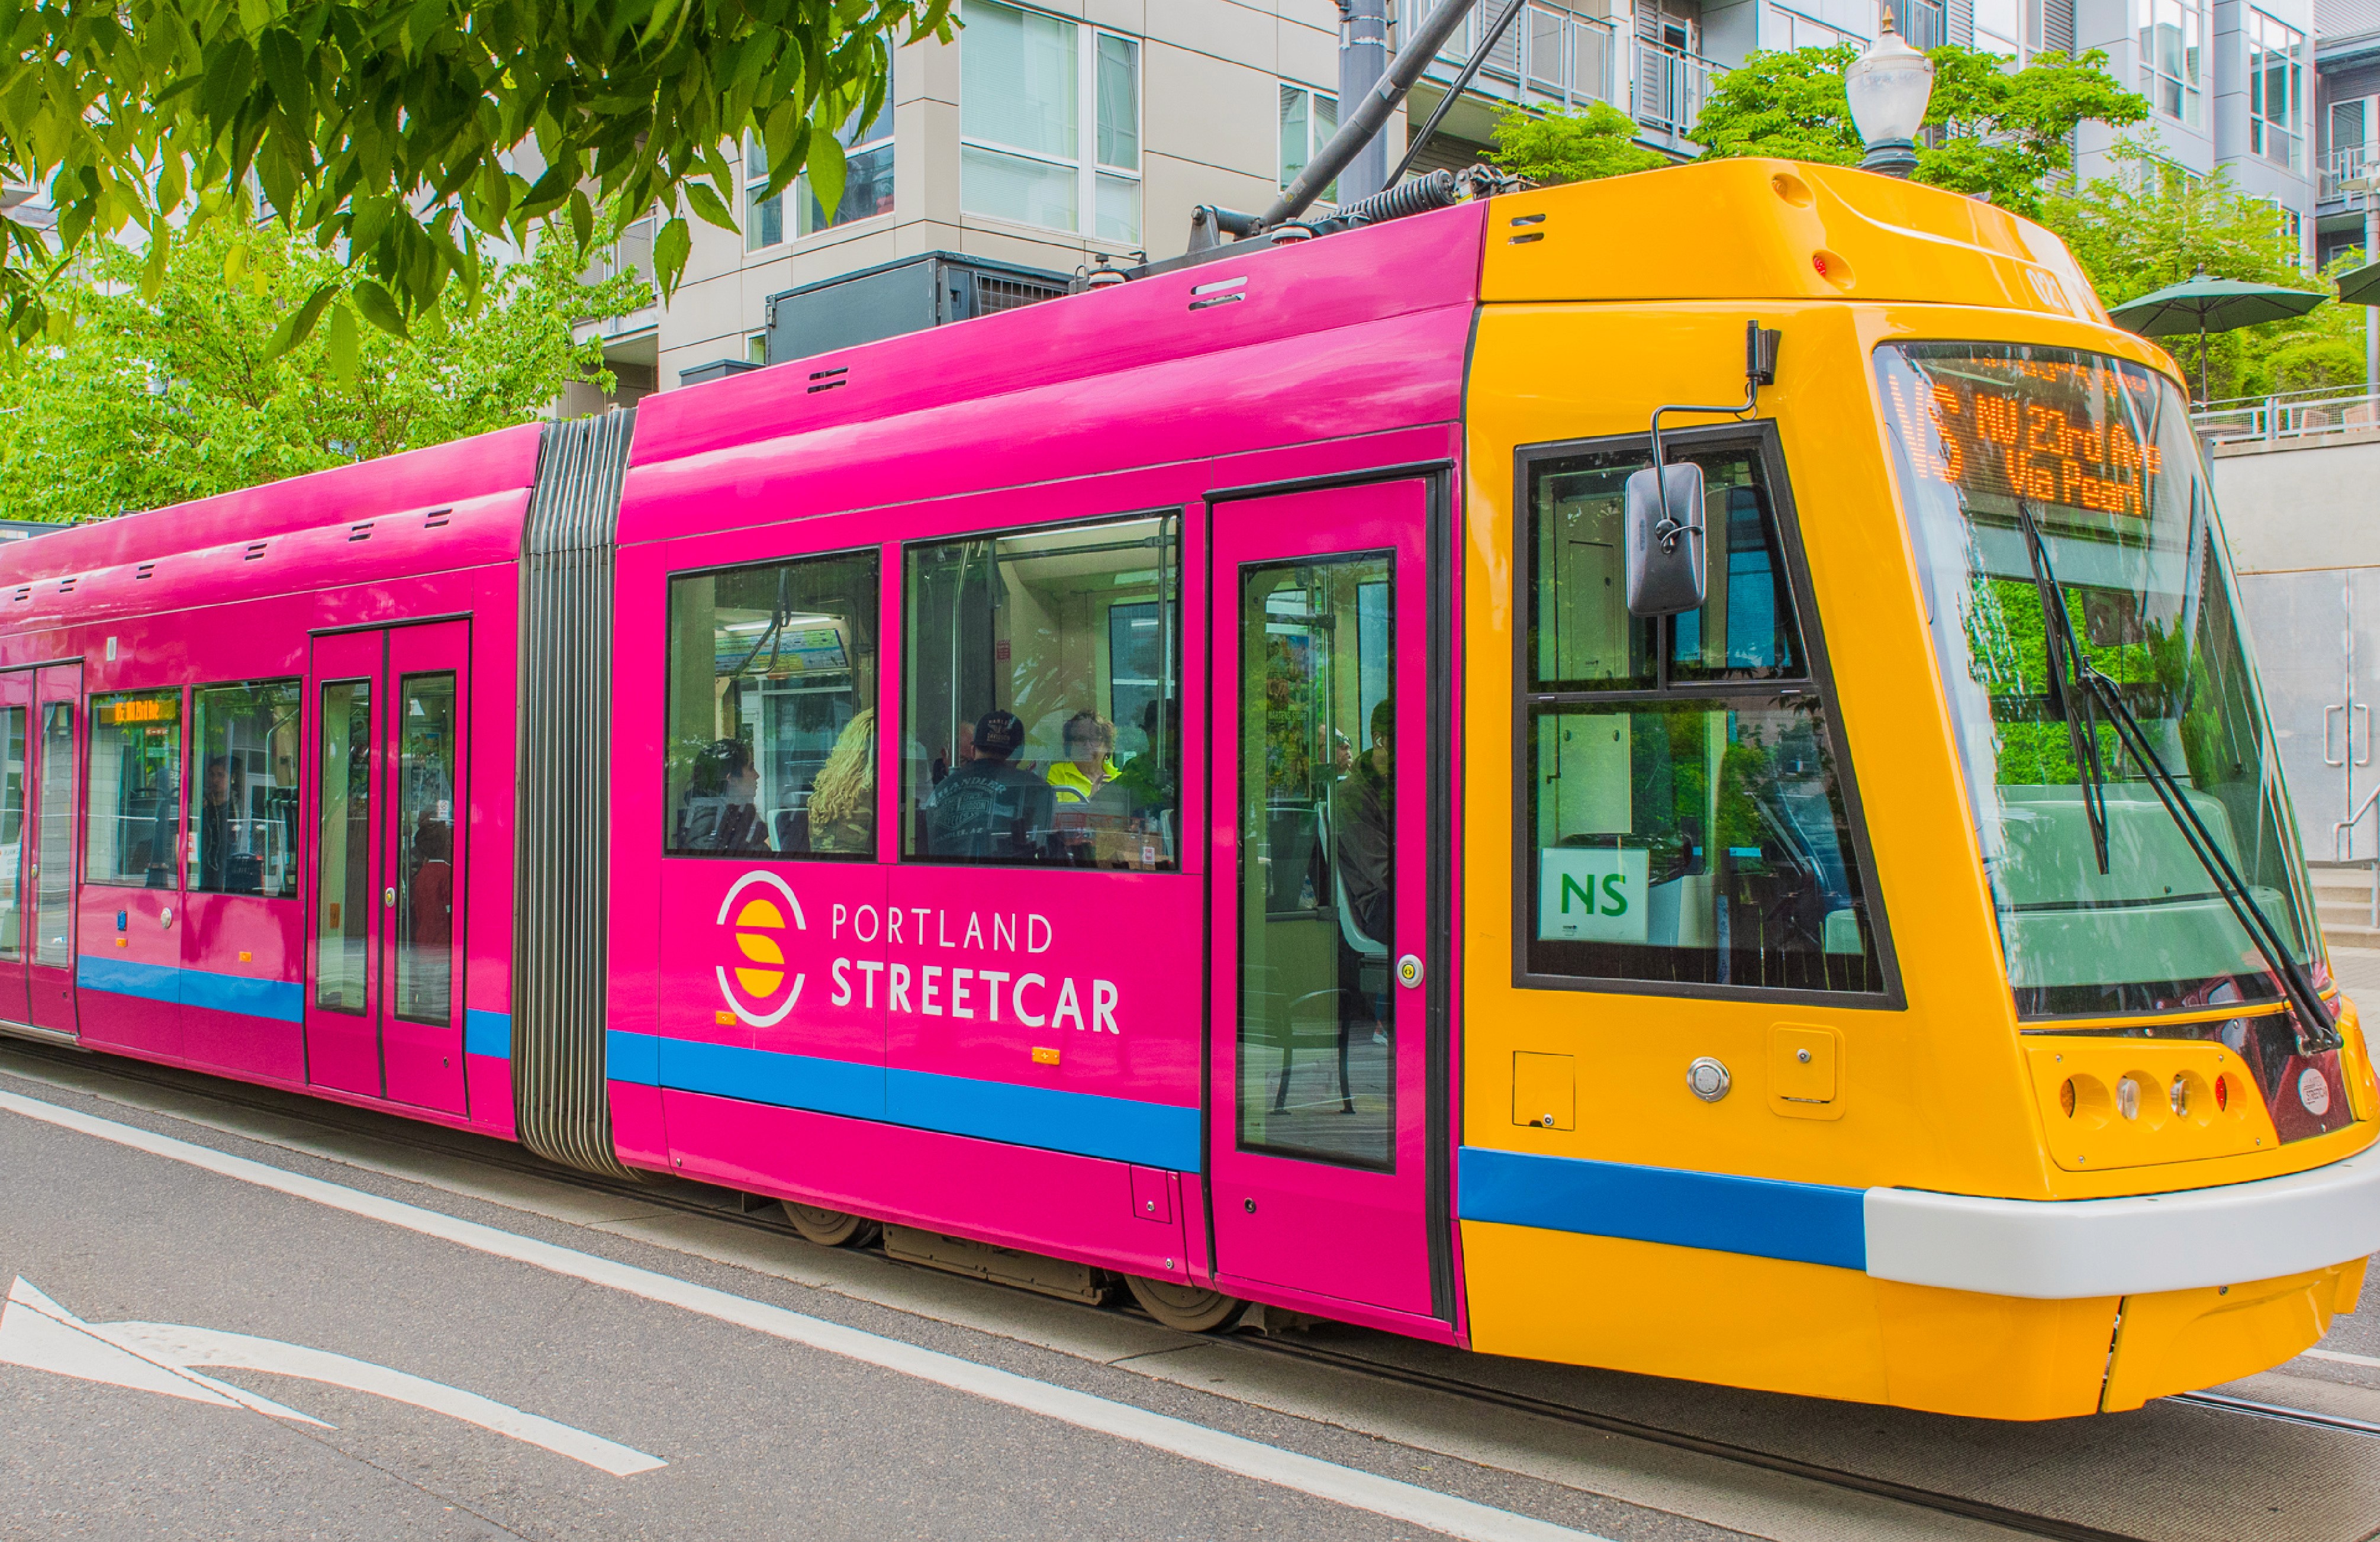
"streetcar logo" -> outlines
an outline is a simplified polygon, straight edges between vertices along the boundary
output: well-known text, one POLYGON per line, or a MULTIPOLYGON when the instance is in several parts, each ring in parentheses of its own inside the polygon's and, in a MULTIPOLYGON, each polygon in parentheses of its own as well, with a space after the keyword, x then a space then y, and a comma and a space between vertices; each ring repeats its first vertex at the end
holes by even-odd
POLYGON ((715 973, 722 998, 736 1019, 755 1027, 771 1027, 785 1018, 799 1000, 805 976, 788 969, 789 933, 806 930, 806 919, 791 887, 774 873, 756 870, 744 875, 728 890, 719 911, 718 925, 732 929, 735 964, 716 966, 715 973))

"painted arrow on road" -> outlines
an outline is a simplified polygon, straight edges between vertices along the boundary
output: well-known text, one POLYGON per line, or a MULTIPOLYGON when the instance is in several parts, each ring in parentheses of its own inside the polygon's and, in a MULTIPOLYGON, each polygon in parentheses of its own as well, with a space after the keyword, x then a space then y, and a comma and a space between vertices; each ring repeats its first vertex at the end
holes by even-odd
POLYGON ((435 1412, 624 1477, 667 1464, 651 1455, 450 1386, 346 1356, 277 1341, 185 1325, 134 1322, 94 1324, 84 1322, 18 1276, 0 1310, 0 1363, 218 1406, 237 1408, 319 1427, 334 1427, 320 1420, 197 1371, 194 1366, 256 1370, 350 1389, 435 1412))

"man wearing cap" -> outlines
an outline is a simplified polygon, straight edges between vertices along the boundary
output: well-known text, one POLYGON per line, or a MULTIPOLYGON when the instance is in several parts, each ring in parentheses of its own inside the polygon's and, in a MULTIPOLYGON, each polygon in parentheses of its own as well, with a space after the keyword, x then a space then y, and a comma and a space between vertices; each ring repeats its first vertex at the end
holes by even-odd
POLYGON ((1053 795, 1046 781, 1012 764, 1012 758, 1025 740, 1025 726, 1014 714, 996 709, 978 720, 972 732, 973 755, 936 786, 928 829, 929 856, 1001 861, 1031 861, 1040 857, 1042 843, 1053 821, 1053 795))

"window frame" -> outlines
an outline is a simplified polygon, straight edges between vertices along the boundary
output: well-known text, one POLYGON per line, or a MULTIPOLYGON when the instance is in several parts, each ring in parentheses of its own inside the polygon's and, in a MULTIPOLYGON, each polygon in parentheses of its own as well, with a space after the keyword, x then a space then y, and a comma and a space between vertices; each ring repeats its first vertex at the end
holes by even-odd
POLYGON ((1668 626, 1656 628, 1655 685, 1645 689, 1540 690, 1532 686, 1532 641, 1537 598, 1536 533, 1528 488, 1538 465, 1584 455, 1634 453, 1650 464, 1650 435, 1644 431, 1524 444, 1515 448, 1512 505, 1515 553, 1512 700, 1512 985, 1520 990, 1762 1002, 1869 1012, 1907 1009, 1856 771, 1838 705, 1839 695, 1800 531, 1798 510, 1775 421, 1767 419, 1664 431, 1664 447, 1746 451, 1756 461, 1768 497, 1805 665, 1801 676, 1749 680, 1671 680, 1668 626), (1829 754, 1883 985, 1878 991, 1842 991, 1533 972, 1529 961, 1530 921, 1536 885, 1530 742, 1536 715, 1542 709, 1621 707, 1633 703, 1704 699, 1772 700, 1790 688, 1814 693, 1823 710, 1829 754))
MULTIPOLYGON (((660 824, 657 845, 662 861, 824 862, 852 867, 880 864, 887 859, 882 832, 878 830, 872 853, 779 852, 753 853, 676 851, 671 847, 671 772, 666 741, 674 721, 675 671, 670 666, 676 641, 674 594, 678 581, 815 561, 866 556, 877 564, 876 617, 880 631, 875 649, 876 700, 870 704, 878 712, 875 757, 879 793, 872 815, 880 824, 883 783, 889 736, 883 731, 883 698, 892 682, 884 666, 885 649, 880 630, 888 592, 883 542, 864 540, 821 550, 787 553, 748 561, 707 564, 663 573, 663 686, 662 710, 663 747, 658 760, 660 824)), ((893 767, 899 768, 898 744, 890 746, 893 767)))
MULTIPOLYGON (((1160 669, 1172 665, 1171 682, 1182 705, 1185 726, 1192 710, 1187 682, 1186 616, 1191 565, 1188 554, 1191 504, 1183 502, 1041 522, 1012 523, 897 540, 899 577, 892 615, 904 643, 898 693, 898 735, 880 733, 880 756, 890 742, 896 751, 916 736, 910 716, 912 667, 907 647, 910 619, 909 575, 912 553, 918 549, 1149 520, 1173 521, 1171 564, 1160 563, 1160 591, 1156 599, 1161 625, 1167 614, 1166 574, 1173 584, 1171 648, 1160 669)), ((913 810, 905 780, 906 763, 896 752, 892 764, 893 818, 897 832, 889 855, 880 836, 880 860, 946 869, 1082 873, 1144 879, 1195 876, 1184 858, 1194 832, 1185 813, 1193 804, 1189 788, 1192 762, 1180 753, 1187 740, 1186 725, 1176 749, 1176 850, 1171 867, 1143 872, 1053 862, 1023 862, 945 857, 907 850, 913 810)), ((1162 704, 1166 679, 1161 673, 1158 700, 1162 704)))
POLYGON ((2141 55, 2137 63, 2142 95, 2148 99, 2152 111, 2195 132, 2209 133, 2206 115, 2212 18, 2198 0, 2136 0, 2136 19, 2133 36, 2141 55), (2171 6, 2182 20, 2180 29, 2184 69, 2195 67, 2193 75, 2169 75, 2159 67, 2153 44, 2142 39, 2144 32, 2153 37, 2164 7, 2171 6), (2157 87, 2167 81, 2175 86, 2181 111, 2169 114, 2159 103, 2157 87))
POLYGON ((297 802, 297 816, 289 828, 291 872, 297 888, 287 895, 197 888, 189 880, 189 868, 199 858, 187 851, 183 859, 182 889, 185 893, 284 902, 303 905, 306 899, 307 770, 305 729, 308 722, 307 675, 265 676, 193 684, 188 686, 183 806, 183 838, 186 848, 198 834, 202 795, 200 697, 208 692, 279 686, 292 686, 296 690, 298 750, 291 792, 297 802))
MULTIPOLYGON (((744 168, 742 209, 746 256, 795 246, 813 238, 853 228, 873 219, 891 218, 891 212, 867 214, 836 223, 832 210, 826 211, 827 222, 808 230, 802 229, 816 200, 807 169, 799 173, 771 198, 762 198, 770 177, 765 167, 756 174, 750 167, 759 140, 748 132, 739 147, 739 160, 744 168), (755 240, 758 210, 772 203, 778 211, 779 235, 774 241, 755 240)), ((889 93, 873 121, 850 127, 848 132, 876 131, 872 136, 845 141, 843 128, 834 136, 848 158, 895 145, 894 106, 889 93)), ((899 187, 899 156, 894 148, 894 188, 899 187)))
MULTIPOLYGON (((960 208, 963 217, 995 221, 1025 228, 1059 230, 1124 250, 1137 249, 1146 238, 1146 38, 1016 0, 988 0, 991 4, 1060 22, 1075 29, 1075 148, 1071 159, 966 133, 962 101, 959 142, 961 153, 960 208), (1073 226, 1044 225, 968 208, 964 154, 970 150, 1074 171, 1076 177, 1075 215, 1073 226), (1129 167, 1111 165, 1099 160, 1099 39, 1112 36, 1132 48, 1135 164, 1129 167), (1129 240, 1098 234, 1099 184, 1101 176, 1130 182, 1135 204, 1135 234, 1129 240)), ((964 25, 957 47, 965 48, 964 25)))
POLYGON ((188 835, 185 820, 190 754, 190 688, 186 685, 148 686, 125 686, 105 692, 84 691, 81 703, 83 740, 79 749, 81 776, 76 812, 80 827, 79 847, 70 869, 79 875, 80 886, 182 894, 185 891, 183 848, 188 835), (128 698, 163 696, 170 692, 177 696, 177 786, 173 807, 177 828, 176 846, 169 862, 174 882, 168 886, 135 883, 114 878, 94 878, 91 868, 91 844, 97 822, 91 802, 96 766, 95 744, 96 714, 101 702, 128 698))
MULTIPOLYGON (((1315 103, 1325 98, 1333 102, 1334 134, 1342 108, 1336 90, 1329 91, 1296 80, 1282 79, 1278 81, 1277 104, 1282 96, 1292 92, 1302 93, 1305 99, 1306 148, 1305 160, 1299 166, 1297 176, 1312 164, 1317 152, 1328 142, 1327 139, 1318 139, 1315 103)), ((1338 182, 1335 177, 1314 200, 1316 206, 1336 208, 1338 182)), ((1279 188, 1285 192, 1294 177, 1284 163, 1277 166, 1279 188)), ((1280 149, 1278 129, 1275 136, 1277 162, 1280 149)))
POLYGON ((2252 153, 2289 172, 2303 172, 2305 155, 2306 33, 2252 5, 2246 7, 2241 28, 2245 50, 2243 64, 2248 79, 2248 114, 2252 153), (2277 67, 2289 98, 2282 117, 2269 112, 2268 77, 2277 67), (2275 157, 2270 143, 2276 134, 2284 140, 2285 155, 2275 157))

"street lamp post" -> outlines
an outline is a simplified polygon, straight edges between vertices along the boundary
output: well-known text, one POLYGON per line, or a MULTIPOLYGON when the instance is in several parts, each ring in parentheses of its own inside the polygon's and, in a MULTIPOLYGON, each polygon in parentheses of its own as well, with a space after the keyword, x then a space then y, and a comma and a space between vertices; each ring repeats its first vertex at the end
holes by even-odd
POLYGON ((1910 46, 1895 29, 1892 12, 1885 9, 1879 36, 1846 71, 1845 82, 1850 109, 1866 151, 1862 168, 1898 177, 1908 177, 1917 165, 1914 137, 1924 121, 1934 79, 1934 63, 1923 53, 1910 46))

